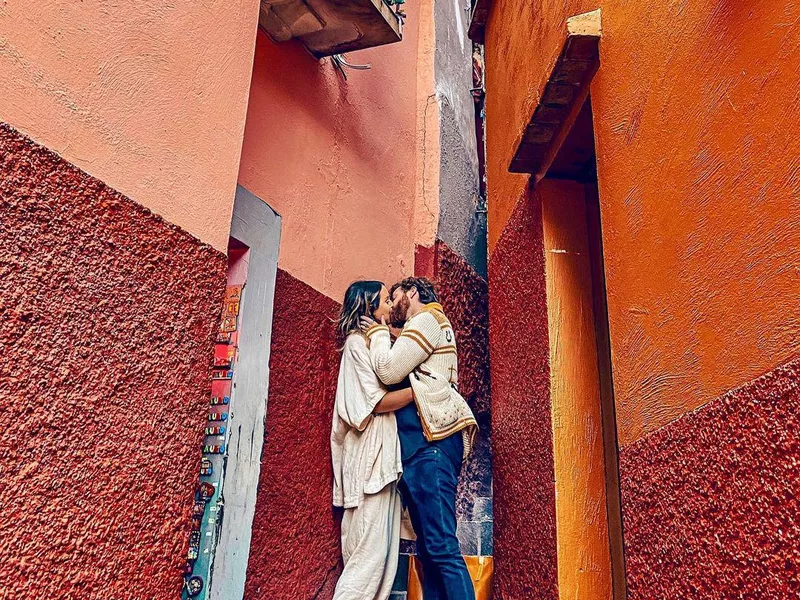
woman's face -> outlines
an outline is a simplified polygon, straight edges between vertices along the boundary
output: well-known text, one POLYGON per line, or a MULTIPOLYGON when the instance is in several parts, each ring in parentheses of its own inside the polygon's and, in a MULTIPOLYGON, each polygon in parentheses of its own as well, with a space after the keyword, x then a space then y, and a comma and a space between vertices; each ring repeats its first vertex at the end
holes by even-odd
POLYGON ((379 305, 374 311, 372 316, 376 321, 380 323, 382 318, 385 318, 388 324, 393 305, 392 300, 386 287, 383 285, 380 292, 379 305))

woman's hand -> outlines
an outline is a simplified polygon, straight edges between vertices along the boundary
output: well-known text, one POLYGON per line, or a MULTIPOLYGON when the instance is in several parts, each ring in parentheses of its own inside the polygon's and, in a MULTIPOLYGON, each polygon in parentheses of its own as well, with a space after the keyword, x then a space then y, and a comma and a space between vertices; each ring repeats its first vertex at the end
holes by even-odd
MULTIPOLYGON (((370 317, 366 316, 362 316, 360 319, 360 326, 362 333, 366 333, 369 328, 376 324, 376 321, 370 317)), ((385 317, 381 317, 381 324, 385 326, 386 324, 385 317)))

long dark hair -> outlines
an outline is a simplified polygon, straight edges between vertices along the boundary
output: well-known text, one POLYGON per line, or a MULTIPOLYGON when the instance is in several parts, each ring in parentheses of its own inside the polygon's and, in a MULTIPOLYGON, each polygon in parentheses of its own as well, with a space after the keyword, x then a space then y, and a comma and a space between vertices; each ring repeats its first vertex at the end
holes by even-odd
POLYGON ((375 310, 379 307, 381 290, 384 285, 381 281, 356 281, 349 286, 346 292, 340 313, 336 323, 337 334, 342 342, 351 334, 360 332, 360 319, 363 315, 372 317, 375 310))

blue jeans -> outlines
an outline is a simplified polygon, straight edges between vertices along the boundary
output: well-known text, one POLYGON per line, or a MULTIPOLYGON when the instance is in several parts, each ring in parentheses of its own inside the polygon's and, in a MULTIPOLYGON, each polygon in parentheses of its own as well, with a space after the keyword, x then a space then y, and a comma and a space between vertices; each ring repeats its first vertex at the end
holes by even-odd
MULTIPOLYGON (((457 482, 461 464, 455 464, 438 445, 429 445, 418 452, 403 465, 404 472, 399 485, 417 536, 417 551, 424 573, 423 588, 424 600, 475 600, 474 586, 462 556, 456 534, 456 512, 455 507, 457 482)), ((460 443, 460 434, 454 434, 458 439, 451 443, 460 443)))

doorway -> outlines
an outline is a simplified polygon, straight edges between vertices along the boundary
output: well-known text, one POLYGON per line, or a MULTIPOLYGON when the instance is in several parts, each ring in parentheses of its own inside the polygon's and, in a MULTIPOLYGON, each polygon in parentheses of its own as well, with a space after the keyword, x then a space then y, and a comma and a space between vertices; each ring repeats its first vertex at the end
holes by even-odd
POLYGON ((598 188, 591 99, 587 97, 544 178, 537 183, 535 193, 541 198, 547 292, 556 491, 556 525, 558 545, 558 582, 560 598, 587 600, 620 600, 626 597, 619 486, 618 459, 598 188))
POLYGON ((236 600, 243 597, 263 445, 269 381, 269 360, 281 217, 260 199, 239 185, 235 198, 228 252, 228 276, 220 327, 216 339, 207 421, 204 425, 203 454, 194 506, 182 599, 236 600))

